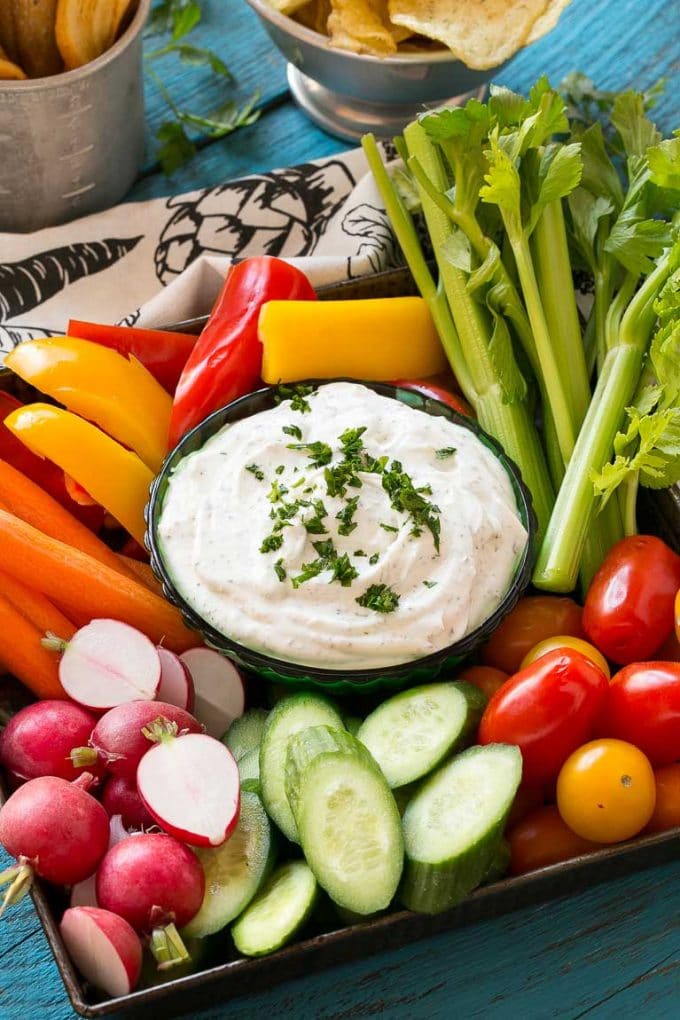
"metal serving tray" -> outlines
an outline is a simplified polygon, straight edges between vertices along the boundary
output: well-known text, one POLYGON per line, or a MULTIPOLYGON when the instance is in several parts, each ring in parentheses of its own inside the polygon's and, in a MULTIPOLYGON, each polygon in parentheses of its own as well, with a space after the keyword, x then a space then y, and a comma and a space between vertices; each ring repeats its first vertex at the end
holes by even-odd
MULTIPOLYGON (((330 908, 308 929, 306 937, 262 959, 240 959, 227 932, 213 937, 203 970, 115 999, 106 999, 84 985, 71 964, 58 931, 58 919, 65 903, 57 890, 36 883, 31 895, 73 1007, 79 1015, 96 1018, 116 1013, 117 1018, 149 1017, 149 1010, 161 1009, 165 1017, 182 1015, 316 971, 393 948, 457 927, 497 916, 535 903, 567 895, 611 878, 677 859, 680 846, 680 829, 637 839, 518 877, 506 879, 480 888, 454 909, 432 917, 401 910, 343 928, 330 908)), ((414 283, 406 271, 396 270, 324 288, 322 298, 368 298, 414 293, 414 283)), ((677 487, 644 500, 640 514, 643 529, 658 534, 680 552, 680 492, 677 487)), ((0 697, 17 707, 28 701, 17 685, 9 679, 2 684, 0 697)), ((181 323, 185 332, 199 332, 206 318, 181 323)))

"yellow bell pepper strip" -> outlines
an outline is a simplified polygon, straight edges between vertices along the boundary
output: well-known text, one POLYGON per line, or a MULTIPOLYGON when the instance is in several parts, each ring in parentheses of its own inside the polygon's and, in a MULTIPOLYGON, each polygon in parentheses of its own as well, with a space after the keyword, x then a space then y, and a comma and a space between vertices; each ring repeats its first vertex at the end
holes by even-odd
POLYGON ((154 474, 135 453, 126 449, 91 423, 66 410, 42 403, 35 403, 16 410, 5 419, 5 426, 34 453, 54 462, 81 485, 100 504, 105 507, 137 541, 143 544, 145 531, 144 512, 154 474))
POLYGON ((27 382, 64 405, 70 410, 95 423, 111 436, 136 452, 144 463, 155 473, 159 471, 164 457, 172 404, 171 397, 139 361, 93 342, 71 337, 55 337, 28 341, 17 346, 5 359, 5 365, 27 382))
POLYGON ((267 302, 259 313, 258 334, 263 346, 262 379, 269 384, 285 383, 310 378, 346 377, 382 381, 398 378, 417 378, 437 374, 447 367, 446 357, 425 300, 418 296, 376 299, 309 302, 292 300, 267 302))

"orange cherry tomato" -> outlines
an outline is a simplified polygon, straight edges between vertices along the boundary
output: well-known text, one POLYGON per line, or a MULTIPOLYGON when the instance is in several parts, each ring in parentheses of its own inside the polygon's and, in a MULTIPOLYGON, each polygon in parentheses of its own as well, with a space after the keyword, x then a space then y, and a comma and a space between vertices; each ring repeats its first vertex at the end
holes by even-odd
POLYGON ((653 814, 656 796, 656 784, 653 770, 647 757, 635 746, 624 741, 606 738, 592 741, 575 750, 562 766, 557 783, 557 804, 560 814, 568 827, 584 838, 599 843, 616 843, 630 838, 640 832, 648 823, 653 814))
POLYGON ((556 635, 568 635, 581 638, 585 637, 582 625, 582 608, 570 598, 550 596, 530 596, 520 600, 512 611, 506 616, 487 643, 482 648, 481 657, 484 664, 493 666, 510 674, 517 672, 525 655, 539 642, 556 635))
POLYGON ((600 651, 593 645, 579 638, 568 635, 559 635, 542 640, 528 652, 522 661, 520 668, 523 669, 545 654, 556 649, 571 648, 578 651, 597 665, 609 680, 611 676, 607 661, 600 651))
POLYGON ((508 818, 506 827, 509 829, 513 827, 530 813, 543 806, 545 802, 545 796, 543 787, 531 786, 520 786, 512 805, 508 818))
POLYGON ((543 867, 561 862, 600 849, 599 845, 583 838, 571 830, 562 819, 556 806, 550 805, 535 809, 506 833, 511 855, 509 872, 514 875, 520 875, 543 867))
POLYGON ((473 665, 465 669, 457 678, 458 680, 465 681, 479 688, 489 700, 505 682, 508 678, 508 674, 494 667, 482 665, 473 665))
POLYGON ((653 813, 644 831, 649 834, 665 831, 680 826, 680 764, 675 763, 655 769, 656 793, 656 801, 653 813))

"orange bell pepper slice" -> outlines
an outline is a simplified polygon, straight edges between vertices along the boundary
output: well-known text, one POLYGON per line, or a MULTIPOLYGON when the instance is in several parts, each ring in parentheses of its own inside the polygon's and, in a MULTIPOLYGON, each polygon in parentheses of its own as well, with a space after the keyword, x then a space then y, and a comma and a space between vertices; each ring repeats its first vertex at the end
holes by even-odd
POLYGON ((135 453, 128 450, 89 422, 65 410, 41 403, 35 403, 16 410, 5 419, 6 427, 33 452, 54 462, 77 482, 100 504, 106 508, 137 541, 143 544, 145 532, 144 510, 149 496, 149 489, 154 477, 152 472, 135 453))
POLYGON ((5 365, 25 381, 66 406, 70 410, 95 423, 115 439, 136 452, 144 463, 155 473, 159 472, 166 450, 167 436, 172 406, 172 398, 139 361, 90 341, 69 337, 55 337, 28 341, 17 346, 5 359, 5 365))

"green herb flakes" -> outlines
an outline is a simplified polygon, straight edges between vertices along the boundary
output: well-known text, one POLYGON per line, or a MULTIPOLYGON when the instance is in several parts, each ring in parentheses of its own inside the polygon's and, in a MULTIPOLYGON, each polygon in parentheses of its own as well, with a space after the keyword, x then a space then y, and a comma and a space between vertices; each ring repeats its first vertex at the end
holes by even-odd
POLYGON ((279 558, 274 565, 274 569, 278 578, 281 583, 287 578, 287 573, 285 568, 283 559, 279 558))
POLYGON ((357 526, 353 519, 358 506, 359 496, 354 496, 347 500, 345 507, 336 514, 336 519, 342 521, 338 529, 338 534, 348 537, 357 526))
POLYGON ((288 435, 298 440, 302 440, 302 431, 298 426, 294 425, 286 425, 282 427, 283 433, 288 435))
POLYGON ((268 553, 280 549, 283 543, 283 536, 279 533, 272 533, 264 539, 260 547, 260 553, 268 553))
POLYGON ((259 466, 255 464, 251 464, 246 466, 246 470, 253 474, 254 477, 259 481, 263 481, 265 477, 263 470, 259 466))
POLYGON ((399 604, 399 596, 390 586, 383 584, 376 584, 370 586, 363 595, 357 597, 355 601, 361 606, 380 613, 389 613, 395 611, 399 604))
POLYGON ((436 450, 435 455, 437 460, 444 460, 449 458, 453 456, 456 452, 456 448, 450 447, 445 447, 436 450))

